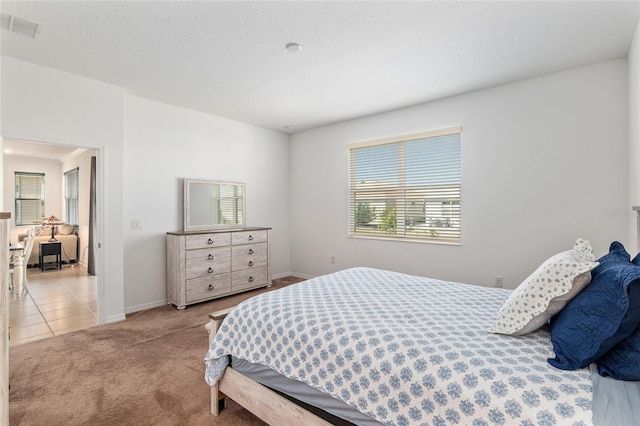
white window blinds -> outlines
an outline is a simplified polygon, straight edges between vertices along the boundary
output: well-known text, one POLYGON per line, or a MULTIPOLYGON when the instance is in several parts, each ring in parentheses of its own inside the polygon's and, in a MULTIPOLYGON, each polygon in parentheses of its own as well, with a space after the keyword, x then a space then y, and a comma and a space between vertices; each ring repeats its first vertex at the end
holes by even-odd
POLYGON ((65 206, 65 221, 70 224, 77 225, 79 224, 79 168, 76 168, 64 173, 64 182, 65 186, 64 190, 65 206))
POLYGON ((44 216, 45 202, 44 174, 40 173, 15 172, 15 222, 17 226, 24 225, 32 225, 40 220, 44 216))
POLYGON ((355 237, 389 238, 460 244, 461 235, 461 172, 460 127, 450 128, 354 144, 349 146, 349 235, 355 237))

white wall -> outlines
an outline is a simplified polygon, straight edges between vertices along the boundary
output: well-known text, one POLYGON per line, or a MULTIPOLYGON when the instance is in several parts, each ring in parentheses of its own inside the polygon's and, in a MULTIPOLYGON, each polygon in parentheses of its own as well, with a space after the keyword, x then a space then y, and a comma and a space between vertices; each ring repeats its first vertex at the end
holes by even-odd
POLYGON ((124 201, 125 233, 125 305, 128 312, 166 304, 166 232, 183 230, 183 177, 215 180, 237 181, 246 183, 247 225, 272 227, 272 271, 275 277, 288 275, 290 270, 289 233, 289 136, 282 133, 133 96, 125 96, 125 197, 124 201), (142 230, 130 230, 131 219, 141 220, 142 230))
POLYGON ((16 226, 15 221, 16 217, 15 212, 15 172, 45 173, 45 210, 44 214, 48 217, 53 215, 61 219, 63 218, 62 165, 58 160, 53 160, 25 157, 13 155, 4 155, 3 168, 4 181, 7 184, 3 187, 4 197, 4 202, 3 211, 11 212, 10 229, 10 238, 12 243, 18 241, 18 235, 26 233, 29 227, 34 225, 16 226))
MULTIPOLYGON (((629 192, 630 206, 640 206, 640 22, 637 27, 633 41, 629 51, 628 58, 629 94, 629 192)), ((630 238, 635 239, 638 231, 636 228, 636 213, 630 215, 629 226, 629 230, 630 238)), ((640 246, 635 249, 640 251, 640 246)))
POLYGON ((370 266, 457 281, 493 286, 494 276, 503 276, 505 287, 514 288, 551 254, 571 248, 578 237, 590 239, 597 256, 604 254, 613 239, 628 244, 628 160, 627 61, 622 59, 495 88, 295 134, 291 141, 292 268, 295 273, 314 276, 353 266, 370 266), (463 213, 461 246, 347 239, 347 143, 446 127, 462 125, 463 213), (336 264, 329 264, 330 255, 336 256, 336 264))
POLYGON ((101 199, 98 216, 100 220, 98 240, 103 248, 98 253, 99 299, 98 314, 100 322, 109 322, 124 319, 123 240, 123 152, 123 92, 121 88, 62 72, 38 66, 3 56, 1 60, 1 111, 0 133, 3 137, 33 141, 89 147, 99 150, 98 189, 101 199))
POLYGON ((165 233, 182 229, 182 177, 192 177, 244 181, 247 185, 247 225, 273 227, 273 276, 289 275, 289 135, 126 95, 121 88, 2 56, 2 118, 0 132, 4 137, 93 148, 98 149, 98 193, 103 196, 99 203, 100 233, 97 239, 103 248, 98 251, 103 269, 98 269, 101 295, 101 321, 108 322, 124 319, 124 313, 162 304, 166 301, 165 278, 165 233), (130 229, 130 219, 142 220, 143 230, 134 231, 130 229))
MULTIPOLYGON (((629 183, 638 181, 629 172, 629 131, 633 148, 638 152, 638 80, 627 76, 627 60, 618 60, 295 134, 289 151, 288 136, 257 127, 125 95, 123 89, 2 56, 2 136, 42 142, 77 145, 98 149, 99 192, 103 195, 100 255, 105 269, 97 271, 102 283, 102 321, 122 320, 124 312, 161 303, 164 298, 164 233, 182 228, 182 177, 240 180, 247 183, 248 224, 274 227, 274 274, 318 275, 351 266, 365 265, 491 286, 495 275, 504 276, 506 287, 514 287, 550 254, 570 247, 579 235, 589 239, 600 256, 616 238, 629 247, 629 183), (463 125, 463 245, 453 246, 347 239, 347 144, 351 142, 450 126, 463 125), (130 231, 129 220, 141 219, 143 230, 130 231), (335 266, 328 262, 331 255, 337 257, 335 266), (628 83, 633 97, 628 104, 628 83)), ((629 61, 632 68, 638 70, 638 34, 629 61)))

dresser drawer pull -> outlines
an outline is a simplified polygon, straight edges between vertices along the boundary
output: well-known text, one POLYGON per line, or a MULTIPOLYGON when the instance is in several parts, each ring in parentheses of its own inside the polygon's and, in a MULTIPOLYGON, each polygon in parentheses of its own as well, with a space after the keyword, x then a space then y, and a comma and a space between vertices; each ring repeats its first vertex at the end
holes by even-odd
POLYGON ((213 273, 214 272, 212 268, 210 266, 208 269, 208 273, 213 273))
POLYGON ((248 282, 253 282, 254 280, 254 279, 251 275, 248 279, 248 282))
POLYGON ((249 235, 248 240, 251 241, 254 239, 253 236, 254 235, 249 235))
POLYGON ((208 255, 208 260, 211 260, 215 257, 211 254, 208 255))
POLYGON ((254 265, 253 261, 249 261, 248 266, 250 266, 250 267, 254 265))
POLYGON ((210 238, 209 237, 207 244, 211 245, 213 244, 213 240, 210 238))
POLYGON ((213 290, 214 288, 213 284, 209 284, 208 286, 208 290, 213 290))
POLYGON ((254 251, 251 247, 248 251, 248 254, 253 254, 254 252, 254 251))

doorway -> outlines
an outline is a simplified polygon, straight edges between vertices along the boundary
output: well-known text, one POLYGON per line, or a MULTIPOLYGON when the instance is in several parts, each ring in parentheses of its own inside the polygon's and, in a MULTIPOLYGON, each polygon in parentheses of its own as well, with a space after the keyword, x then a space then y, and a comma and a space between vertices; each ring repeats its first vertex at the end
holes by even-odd
MULTIPOLYGON (((12 212, 10 242, 17 242, 20 234, 24 233, 30 226, 16 226, 14 179, 14 173, 18 171, 25 172, 45 170, 45 216, 54 214, 66 222, 66 208, 64 198, 64 173, 69 169, 78 168, 80 174, 79 183, 79 223, 75 224, 74 233, 78 235, 78 242, 73 259, 66 263, 61 271, 48 271, 40 273, 39 268, 29 268, 27 272, 28 282, 34 286, 32 294, 19 300, 12 300, 12 310, 16 315, 21 308, 26 315, 19 324, 12 324, 12 338, 20 336, 16 327, 25 326, 23 338, 36 337, 40 333, 47 337, 47 331, 56 335, 82 325, 88 327, 101 322, 100 310, 101 278, 97 271, 103 270, 95 263, 91 271, 93 275, 89 274, 87 268, 90 249, 95 243, 90 243, 89 203, 90 197, 89 193, 91 170, 91 159, 93 155, 94 171, 100 151, 96 148, 12 139, 4 138, 3 143, 3 187, 4 210, 12 212)), ((94 222, 99 223, 99 209, 94 212, 94 222)), ((91 241, 99 241, 96 230, 91 241)), ((99 262, 97 255, 95 262, 99 262)))

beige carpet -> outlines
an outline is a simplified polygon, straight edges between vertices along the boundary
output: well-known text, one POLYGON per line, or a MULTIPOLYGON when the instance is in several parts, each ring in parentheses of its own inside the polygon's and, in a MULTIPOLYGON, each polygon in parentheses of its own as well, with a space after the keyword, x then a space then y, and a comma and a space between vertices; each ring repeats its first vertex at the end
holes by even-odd
MULTIPOLYGON (((233 402, 216 418, 209 414, 209 386, 205 383, 203 358, 208 348, 208 336, 204 327, 209 312, 231 306, 266 289, 262 289, 188 307, 183 312, 167 306, 132 314, 124 321, 16 346, 10 348, 10 425, 254 425, 265 424, 233 402)), ((275 280, 271 291, 301 280, 293 277, 275 280)))

